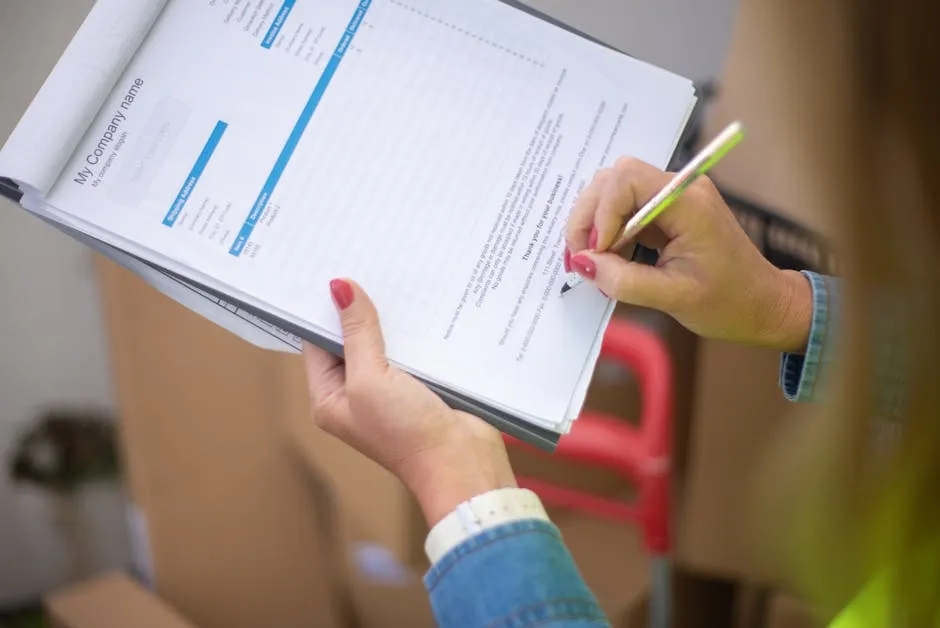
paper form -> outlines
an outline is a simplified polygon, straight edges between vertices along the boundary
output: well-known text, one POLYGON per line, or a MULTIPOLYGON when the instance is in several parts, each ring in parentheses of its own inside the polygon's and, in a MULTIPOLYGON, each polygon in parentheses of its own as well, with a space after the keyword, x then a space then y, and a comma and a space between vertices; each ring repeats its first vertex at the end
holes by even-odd
POLYGON ((147 34, 165 5, 166 0, 98 0, 87 17, 81 29, 70 43, 51 75, 53 79, 45 83, 0 152, 0 173, 44 195, 48 193, 100 107, 111 93, 117 80, 147 34))
POLYGON ((665 168, 694 98, 690 82, 607 50, 498 3, 485 0, 320 0, 316 2, 231 2, 170 0, 47 198, 64 219, 120 247, 241 297, 320 334, 339 340, 340 329, 327 289, 329 279, 346 276, 358 280, 377 302, 391 360, 416 373, 555 429, 563 429, 592 366, 611 304, 590 288, 560 300, 562 237, 567 211, 597 169, 628 153, 665 168))

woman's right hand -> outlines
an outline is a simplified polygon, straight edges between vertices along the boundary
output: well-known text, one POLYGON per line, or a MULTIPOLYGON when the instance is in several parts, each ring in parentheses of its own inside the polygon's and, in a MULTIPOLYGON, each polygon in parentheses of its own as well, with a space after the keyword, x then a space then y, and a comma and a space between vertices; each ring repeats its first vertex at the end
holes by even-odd
POLYGON ((638 237, 641 245, 661 251, 656 267, 627 261, 615 253, 605 252, 617 236, 624 223, 674 176, 636 159, 623 158, 612 168, 600 171, 580 197, 570 217, 566 237, 566 265, 618 301, 664 311, 693 332, 705 337, 728 340, 793 352, 804 352, 809 336, 812 313, 812 292, 808 280, 797 272, 778 270, 757 250, 709 179, 700 177, 638 237))

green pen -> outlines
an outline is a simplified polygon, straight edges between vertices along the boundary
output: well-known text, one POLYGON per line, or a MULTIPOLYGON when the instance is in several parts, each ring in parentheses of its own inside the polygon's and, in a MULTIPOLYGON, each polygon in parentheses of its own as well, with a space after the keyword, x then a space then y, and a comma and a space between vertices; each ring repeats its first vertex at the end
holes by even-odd
MULTIPOLYGON (((681 170, 674 176, 668 184, 653 197, 627 221, 620 235, 608 250, 616 252, 636 237, 638 233, 655 220, 661 212, 670 206, 698 177, 707 172, 744 138, 743 126, 738 122, 733 122, 705 147, 681 170)), ((574 277, 570 277, 561 290, 562 295, 582 281, 580 276, 575 274, 574 277)))

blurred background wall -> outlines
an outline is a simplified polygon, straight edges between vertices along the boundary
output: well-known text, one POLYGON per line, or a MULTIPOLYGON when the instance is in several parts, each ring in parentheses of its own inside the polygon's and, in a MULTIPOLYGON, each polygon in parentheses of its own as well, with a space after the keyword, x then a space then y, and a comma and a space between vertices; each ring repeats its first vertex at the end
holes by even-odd
MULTIPOLYGON (((73 564, 67 536, 62 534, 62 498, 43 490, 13 484, 8 474, 9 462, 16 439, 43 413, 54 407, 110 411, 113 402, 100 312, 89 253, 78 244, 39 223, 6 201, 2 201, 0 236, 0 432, 0 456, 4 462, 0 474, 0 606, 12 606, 70 578, 73 564)), ((0 4, 0 57, 3 61, 0 94, 0 139, 5 140, 94 2, 89 0, 3 0, 0 4)), ((88 488, 75 500, 80 526, 88 531, 92 568, 124 563, 125 547, 123 507, 115 487, 103 485, 88 488)))
MULTIPOLYGON (((82 247, 41 224, 7 202, 0 199, 0 303, 0 456, 4 462, 0 476, 0 607, 31 598, 74 577, 69 545, 61 531, 62 499, 36 488, 14 485, 7 475, 7 462, 16 438, 44 411, 57 407, 113 411, 113 401, 103 329, 90 255, 82 247)), ((722 67, 738 1, 732 0, 527 0, 531 5, 640 58, 697 80, 715 80, 722 67)), ((94 0, 1 0, 0 5, 0 57, 3 61, 0 94, 0 141, 4 141, 92 5, 94 0)), ((123 565, 129 558, 123 500, 118 489, 106 483, 88 487, 68 503, 87 539, 91 570, 123 565)))

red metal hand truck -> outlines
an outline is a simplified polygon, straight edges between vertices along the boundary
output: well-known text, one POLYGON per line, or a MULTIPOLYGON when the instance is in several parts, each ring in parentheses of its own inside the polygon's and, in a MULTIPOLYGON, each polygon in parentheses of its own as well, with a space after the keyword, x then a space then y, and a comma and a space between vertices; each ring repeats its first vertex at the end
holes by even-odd
MULTIPOLYGON (((528 477, 517 477, 518 484, 535 492, 548 505, 576 510, 614 521, 639 525, 646 548, 651 557, 650 627, 668 628, 671 620, 671 571, 668 555, 671 548, 670 509, 671 466, 670 461, 673 394, 673 370, 669 351, 658 335, 638 324, 615 319, 609 325, 602 345, 601 360, 610 360, 630 369, 637 378, 642 397, 642 412, 636 427, 620 418, 587 412, 578 418, 569 434, 562 437, 554 455, 574 462, 605 469, 621 475, 637 488, 637 498, 633 504, 606 498, 528 477)), ((515 446, 529 447, 507 435, 506 442, 515 446)))

